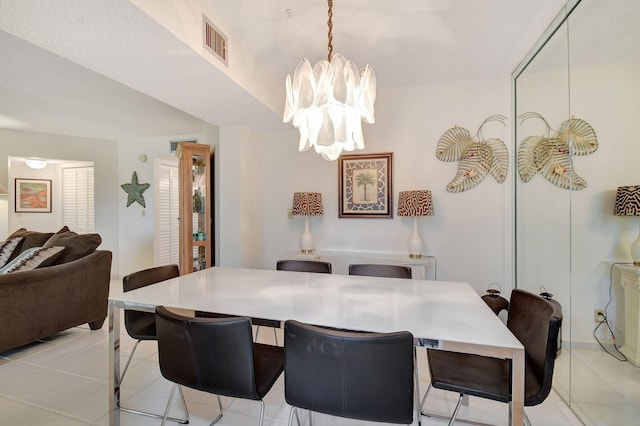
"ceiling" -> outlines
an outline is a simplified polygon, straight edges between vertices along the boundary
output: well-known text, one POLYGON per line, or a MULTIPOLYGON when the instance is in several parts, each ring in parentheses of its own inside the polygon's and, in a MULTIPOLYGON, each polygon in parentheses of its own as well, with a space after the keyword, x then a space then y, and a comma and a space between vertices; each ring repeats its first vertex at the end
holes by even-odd
MULTIPOLYGON (((0 127, 103 139, 126 139, 201 132, 202 120, 217 125, 247 125, 257 128, 277 128, 283 126, 280 113, 267 107, 128 0, 0 0, 0 127)), ((407 85, 429 84, 447 80, 467 80, 503 77, 509 75, 564 5, 565 0, 335 0, 333 14, 333 53, 341 53, 360 67, 368 64, 375 70, 379 90, 407 85)), ((212 11, 214 23, 230 38, 243 44, 267 70, 283 81, 301 59, 307 57, 313 63, 327 57, 327 4, 322 0, 197 0, 212 11)), ((170 10, 175 0, 164 0, 170 10)))

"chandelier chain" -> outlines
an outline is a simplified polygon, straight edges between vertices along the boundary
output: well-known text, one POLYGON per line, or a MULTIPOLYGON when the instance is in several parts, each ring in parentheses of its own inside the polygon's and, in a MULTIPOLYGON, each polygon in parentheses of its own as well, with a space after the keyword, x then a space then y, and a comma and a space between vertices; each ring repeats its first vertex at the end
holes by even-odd
POLYGON ((331 60, 332 53, 333 49, 332 40, 333 36, 332 35, 332 14, 333 0, 328 0, 328 22, 327 20, 328 28, 328 54, 327 61, 330 62, 331 60))

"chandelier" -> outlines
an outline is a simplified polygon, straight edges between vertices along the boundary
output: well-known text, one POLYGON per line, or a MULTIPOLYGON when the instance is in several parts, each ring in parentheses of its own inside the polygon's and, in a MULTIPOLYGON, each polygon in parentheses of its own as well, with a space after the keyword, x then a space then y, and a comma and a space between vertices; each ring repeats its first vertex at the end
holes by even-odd
POLYGON ((300 131, 299 152, 306 151, 312 146, 324 159, 332 161, 338 158, 343 150, 347 151, 362 150, 364 145, 361 122, 375 123, 374 106, 376 94, 376 81, 374 72, 368 65, 361 71, 349 60, 338 54, 332 55, 332 0, 328 0, 328 58, 319 62, 312 68, 306 57, 297 66, 292 79, 290 73, 286 78, 286 101, 282 122, 290 122, 300 131))

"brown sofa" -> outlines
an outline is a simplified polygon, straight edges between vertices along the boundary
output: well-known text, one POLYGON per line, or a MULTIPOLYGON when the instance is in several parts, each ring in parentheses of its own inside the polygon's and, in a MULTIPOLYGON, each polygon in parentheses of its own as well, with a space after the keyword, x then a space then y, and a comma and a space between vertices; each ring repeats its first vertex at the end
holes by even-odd
POLYGON ((31 270, 0 275, 0 352, 4 352, 49 336, 72 327, 87 323, 93 331, 101 328, 107 316, 112 253, 104 250, 94 250, 78 259, 31 270))

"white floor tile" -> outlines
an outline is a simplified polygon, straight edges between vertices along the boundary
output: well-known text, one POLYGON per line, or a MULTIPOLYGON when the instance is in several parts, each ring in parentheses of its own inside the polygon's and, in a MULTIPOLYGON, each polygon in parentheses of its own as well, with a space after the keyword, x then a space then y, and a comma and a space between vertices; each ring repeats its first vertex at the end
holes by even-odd
MULTIPOLYGON (((0 354, 0 424, 23 425, 108 425, 108 376, 107 329, 106 324, 101 331, 91 331, 86 327, 77 327, 33 345, 0 354)), ((568 350, 563 352, 557 363, 555 386, 563 393, 561 398, 554 390, 542 405, 525 408, 534 425, 554 426, 583 424, 564 402, 569 400, 587 425, 635 424, 640 414, 640 376, 640 369, 617 361, 600 351, 574 350, 572 355, 568 350), (569 368, 573 379, 569 385, 569 368)), ((157 363, 157 346, 155 342, 141 342, 121 389, 123 405, 163 413, 172 385, 161 376, 157 363)), ((219 424, 223 426, 256 425, 261 408, 258 402, 223 397, 224 415, 219 424)), ((218 412, 215 396, 189 389, 184 389, 191 418, 190 425, 208 425, 218 412)), ((507 405, 471 397, 469 407, 463 407, 460 416, 506 425, 508 417, 507 405)), ((265 426, 282 426, 287 424, 290 408, 284 401, 284 382, 282 376, 265 399, 265 426)), ((429 409, 448 414, 455 407, 456 394, 434 390, 428 401, 429 409)), ((314 414, 314 426, 375 425, 379 423, 357 422, 314 414)), ((138 426, 159 425, 159 420, 122 412, 120 424, 138 426)), ((428 370, 425 353, 418 351, 421 393, 426 392, 428 370)), ((134 342, 122 328, 122 368, 134 342)), ((268 344, 275 341, 272 330, 265 327, 260 332, 260 340, 268 344)), ((422 424, 426 426, 448 424, 445 420, 422 416, 422 424)), ((172 415, 182 415, 175 399, 172 415)), ((307 424, 307 414, 301 412, 302 424, 307 424)), ((281 345, 282 330, 278 330, 278 338, 281 345)))

